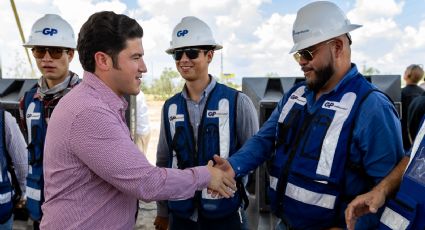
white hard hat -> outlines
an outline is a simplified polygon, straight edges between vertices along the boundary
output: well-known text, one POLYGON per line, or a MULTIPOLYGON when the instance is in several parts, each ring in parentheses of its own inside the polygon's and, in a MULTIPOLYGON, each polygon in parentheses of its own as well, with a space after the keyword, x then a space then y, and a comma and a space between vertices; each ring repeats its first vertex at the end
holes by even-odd
POLYGON ((72 28, 69 23, 62 18, 58 15, 54 14, 47 14, 36 21, 32 27, 28 42, 24 44, 24 47, 30 48, 36 46, 43 46, 62 47, 75 49, 76 45, 74 33, 72 28))
POLYGON ((311 46, 346 33, 361 27, 361 25, 351 24, 343 12, 338 6, 331 2, 325 1, 318 1, 306 5, 299 10, 294 24, 292 33, 294 45, 291 50, 290 53, 307 48, 311 46))
POLYGON ((206 23, 201 20, 193 16, 183 17, 180 23, 176 25, 173 31, 172 37, 172 41, 170 43, 170 47, 165 51, 170 55, 175 49, 183 47, 200 46, 214 46, 216 51, 222 48, 222 46, 216 43, 213 37, 210 27, 206 23))

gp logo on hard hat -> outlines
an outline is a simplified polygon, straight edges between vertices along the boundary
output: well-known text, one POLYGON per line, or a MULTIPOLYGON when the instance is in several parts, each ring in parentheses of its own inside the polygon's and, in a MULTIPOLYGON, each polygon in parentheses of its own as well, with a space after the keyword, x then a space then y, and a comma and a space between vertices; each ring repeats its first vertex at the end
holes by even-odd
POLYGON ((181 37, 186 35, 186 33, 187 35, 189 31, 185 29, 186 30, 179 30, 177 33, 177 37, 181 37))
POLYGON ((58 33, 58 30, 54 28, 44 28, 42 31, 42 32, 44 35, 48 35, 53 36, 53 35, 58 33))

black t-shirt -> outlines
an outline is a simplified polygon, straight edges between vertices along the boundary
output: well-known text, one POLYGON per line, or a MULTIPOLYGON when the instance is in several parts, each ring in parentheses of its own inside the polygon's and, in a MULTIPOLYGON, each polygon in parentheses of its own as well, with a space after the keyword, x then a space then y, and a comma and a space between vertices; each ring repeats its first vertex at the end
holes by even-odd
MULTIPOLYGON (((415 98, 419 96, 425 92, 422 88, 416 85, 407 85, 407 86, 403 88, 401 92, 402 110, 402 117, 401 121, 402 127, 403 145, 405 150, 411 149, 410 148, 412 144, 410 141, 408 134, 409 134, 408 117, 408 109, 411 103, 415 98)), ((420 119, 422 118, 421 116, 420 119)))
POLYGON ((413 141, 416 136, 416 135, 419 130, 420 123, 422 119, 425 114, 425 92, 420 96, 419 96, 412 100, 412 101, 408 109, 407 124, 409 133, 413 141))

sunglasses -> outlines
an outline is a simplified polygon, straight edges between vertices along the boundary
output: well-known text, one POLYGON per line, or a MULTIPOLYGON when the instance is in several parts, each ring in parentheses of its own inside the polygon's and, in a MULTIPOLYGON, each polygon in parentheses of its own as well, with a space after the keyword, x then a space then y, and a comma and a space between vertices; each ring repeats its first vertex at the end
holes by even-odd
POLYGON ((197 48, 187 48, 185 49, 177 49, 172 53, 173 59, 177 61, 181 60, 184 52, 188 58, 191 59, 196 59, 199 57, 199 53, 204 50, 197 48))
POLYGON ((52 59, 60 59, 62 56, 64 51, 68 52, 70 50, 66 49, 57 47, 35 47, 31 49, 34 57, 39 59, 44 57, 46 53, 47 51, 52 59))
POLYGON ((315 49, 311 51, 307 49, 304 49, 296 52, 293 56, 295 60, 299 63, 301 60, 302 57, 305 60, 309 61, 313 60, 314 57, 313 54, 314 53, 319 50, 322 46, 326 45, 334 41, 335 40, 330 40, 325 43, 319 44, 315 49))

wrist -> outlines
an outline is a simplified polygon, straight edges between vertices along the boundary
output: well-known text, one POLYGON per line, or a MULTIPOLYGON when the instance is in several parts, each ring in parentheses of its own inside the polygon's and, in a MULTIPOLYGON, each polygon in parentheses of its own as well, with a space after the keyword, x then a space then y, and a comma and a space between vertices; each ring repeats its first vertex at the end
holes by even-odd
POLYGON ((389 190, 388 192, 387 186, 384 185, 386 184, 379 184, 373 188, 373 192, 374 191, 385 198, 389 195, 389 190))

